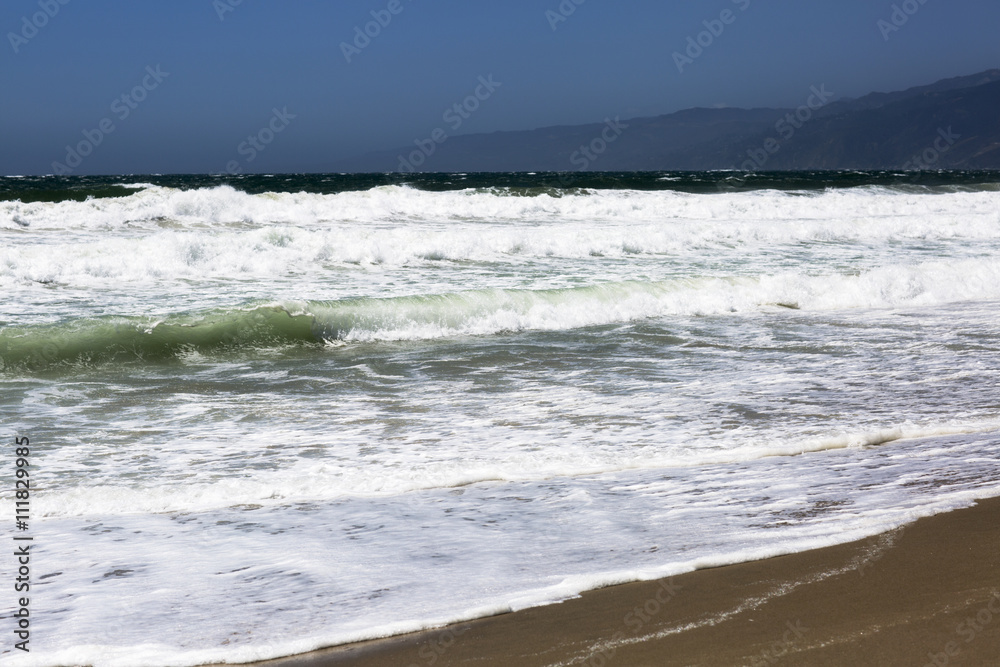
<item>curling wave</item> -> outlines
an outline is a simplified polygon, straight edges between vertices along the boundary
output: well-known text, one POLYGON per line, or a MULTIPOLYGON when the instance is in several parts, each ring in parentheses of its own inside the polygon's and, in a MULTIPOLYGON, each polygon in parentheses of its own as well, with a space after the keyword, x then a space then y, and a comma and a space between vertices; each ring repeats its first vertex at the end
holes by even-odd
POLYGON ((559 290, 487 289, 440 294, 328 301, 274 302, 163 317, 105 317, 77 319, 62 323, 0 329, 0 362, 5 368, 42 367, 57 364, 165 360, 193 351, 205 353, 282 347, 290 345, 437 339, 464 336, 494 335, 527 330, 551 331, 629 322, 653 317, 734 314, 781 308, 804 310, 837 310, 929 305, 962 301, 1000 299, 1000 261, 987 258, 954 262, 935 262, 912 266, 885 267, 857 275, 812 276, 795 273, 759 277, 685 278, 654 282, 626 281, 559 290))

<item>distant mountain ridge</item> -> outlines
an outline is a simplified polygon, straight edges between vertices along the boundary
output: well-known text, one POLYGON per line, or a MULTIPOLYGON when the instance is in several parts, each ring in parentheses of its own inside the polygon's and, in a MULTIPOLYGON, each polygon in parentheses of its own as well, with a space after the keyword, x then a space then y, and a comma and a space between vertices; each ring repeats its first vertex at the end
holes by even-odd
POLYGON ((825 100, 826 89, 814 87, 809 104, 797 109, 692 108, 661 116, 621 120, 608 119, 603 123, 453 136, 438 144, 427 140, 394 150, 368 154, 336 165, 336 170, 359 172, 418 171, 424 172, 709 170, 922 169, 1000 169, 1000 68, 954 78, 897 92, 869 94, 855 99, 825 100))

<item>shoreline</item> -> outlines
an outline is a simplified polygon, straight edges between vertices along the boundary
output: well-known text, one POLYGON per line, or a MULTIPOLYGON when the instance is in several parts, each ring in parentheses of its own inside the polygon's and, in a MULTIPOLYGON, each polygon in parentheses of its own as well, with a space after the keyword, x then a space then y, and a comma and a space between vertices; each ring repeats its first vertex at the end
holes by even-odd
POLYGON ((889 532, 849 543, 761 560, 694 571, 665 579, 630 583, 594 590, 563 602, 475 620, 427 631, 328 648, 305 654, 248 664, 260 667, 402 667, 580 665, 599 667, 606 665, 810 665, 1000 665, 1000 497, 976 501, 974 506, 919 519, 889 532))

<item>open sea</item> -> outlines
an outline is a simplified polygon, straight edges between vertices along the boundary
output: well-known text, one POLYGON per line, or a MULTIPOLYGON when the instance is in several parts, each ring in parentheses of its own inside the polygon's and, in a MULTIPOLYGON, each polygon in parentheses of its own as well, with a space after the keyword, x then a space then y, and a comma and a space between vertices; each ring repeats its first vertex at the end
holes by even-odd
POLYGON ((0 177, 0 437, 5 441, 0 502, 6 546, 0 560, 0 661, 13 665, 177 666, 271 658, 564 600, 588 589, 852 541, 1000 492, 1000 172, 848 172, 741 174, 724 173, 0 177), (30 517, 24 530, 15 529, 15 437, 30 438, 30 517), (31 536, 30 594, 14 592, 13 536, 31 536), (30 654, 14 648, 18 597, 30 596, 30 654))

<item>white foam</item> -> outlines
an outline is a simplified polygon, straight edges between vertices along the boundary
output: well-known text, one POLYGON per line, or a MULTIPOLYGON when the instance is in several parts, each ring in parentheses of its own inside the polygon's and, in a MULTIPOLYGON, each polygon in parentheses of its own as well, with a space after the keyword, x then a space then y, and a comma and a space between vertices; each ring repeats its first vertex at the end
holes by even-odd
POLYGON ((429 297, 311 305, 285 304, 289 310, 308 312, 316 317, 315 334, 347 341, 418 340, 530 330, 561 330, 671 316, 698 316, 753 312, 781 307, 812 311, 828 311, 927 306, 969 301, 1000 299, 1000 260, 987 259, 929 263, 913 266, 890 266, 855 275, 806 275, 791 272, 765 277, 681 279, 655 283, 612 283, 588 288, 551 291, 479 291, 429 297))
MULTIPOLYGON (((965 437, 944 460, 934 453, 934 443, 902 449, 899 442, 888 455, 876 450, 827 458, 768 459, 737 466, 703 467, 688 471, 638 472, 568 482, 479 485, 455 494, 445 490, 423 493, 410 504, 391 498, 279 508, 179 515, 36 520, 40 537, 46 535, 47 560, 59 564, 76 555, 75 568, 62 567, 51 585, 72 593, 60 599, 59 613, 50 611, 55 588, 39 587, 36 604, 45 605, 37 618, 54 639, 22 663, 43 667, 81 661, 98 667, 188 665, 214 661, 243 662, 299 653, 324 646, 403 633, 563 600, 594 588, 631 581, 646 580, 855 540, 903 525, 919 517, 969 505, 975 498, 1000 492, 996 482, 989 482, 995 438, 965 437), (942 486, 927 463, 948 460, 950 473, 962 472, 961 483, 942 486), (170 623, 178 604, 185 605, 187 624, 170 623), (312 605, 295 595, 305 588, 318 602, 312 605), (97 603, 103 614, 84 613, 97 603), (936 484, 936 494, 926 494, 924 487, 936 484)), ((879 557, 874 553, 847 568, 859 570, 879 557)))
MULTIPOLYGON (((997 459, 996 305, 1000 300, 998 193, 919 195, 860 189, 806 195, 764 192, 704 196, 673 193, 592 192, 558 198, 509 196, 502 191, 429 193, 395 186, 339 195, 285 194, 249 195, 227 188, 181 191, 144 185, 129 197, 54 204, 0 203, 0 288, 13 297, 0 302, 0 318, 18 337, 35 322, 90 322, 103 315, 150 315, 148 323, 183 323, 273 303, 312 323, 330 347, 190 351, 163 362, 5 372, 2 400, 12 430, 31 435, 39 484, 32 497, 32 530, 43 549, 32 615, 46 639, 30 664, 171 665, 262 659, 564 599, 590 588, 818 546, 892 528, 920 516, 1000 493, 997 459)), ((0 489, 0 514, 12 515, 12 489, 0 489)))
MULTIPOLYGON (((440 460, 425 460, 422 465, 401 460, 361 466, 303 460, 284 469, 258 471, 251 477, 224 477, 208 481, 203 477, 152 479, 130 486, 108 482, 40 493, 35 502, 36 513, 43 517, 112 516, 153 513, 200 512, 238 506, 275 506, 355 497, 368 498, 390 497, 434 489, 460 488, 482 482, 523 482, 614 473, 630 470, 650 470, 734 464, 764 458, 879 445, 900 440, 913 440, 961 434, 989 433, 1000 429, 1000 421, 974 424, 899 425, 888 428, 804 438, 789 442, 768 442, 752 438, 724 449, 713 448, 681 450, 665 455, 652 455, 643 449, 630 456, 614 451, 595 455, 580 451, 569 454, 563 449, 529 452, 505 449, 485 450, 440 460)), ((241 447, 251 446, 243 440, 241 447)))
POLYGON ((441 222, 476 221, 537 223, 550 221, 661 223, 674 220, 703 222, 690 238, 702 237, 708 240, 853 239, 905 237, 949 238, 954 237, 997 238, 996 226, 977 224, 978 219, 997 223, 1000 192, 983 192, 930 195, 891 193, 875 188, 835 190, 809 195, 771 191, 710 195, 622 190, 594 191, 558 197, 545 194, 530 197, 506 196, 501 192, 471 190, 428 192, 402 186, 384 186, 365 191, 333 194, 287 193, 246 194, 229 186, 186 190, 147 185, 128 197, 92 199, 82 202, 0 202, 0 227, 28 227, 34 229, 120 229, 127 225, 155 226, 170 223, 184 226, 297 224, 306 226, 331 222, 441 222), (876 218, 883 222, 876 230, 866 223, 876 218))
POLYGON ((762 192, 707 196, 665 192, 606 191, 559 197, 518 197, 478 191, 428 192, 394 186, 330 195, 302 193, 249 195, 226 186, 185 191, 149 185, 127 197, 46 203, 0 202, 0 228, 16 229, 0 249, 0 288, 15 289, 44 285, 85 290, 100 288, 118 292, 122 284, 157 290, 164 280, 175 283, 167 293, 186 294, 192 281, 222 281, 261 296, 324 299, 382 294, 386 290, 377 273, 403 268, 413 272, 411 295, 431 287, 453 292, 445 270, 473 262, 463 281, 466 288, 566 287, 586 276, 591 283, 634 279, 656 282, 672 278, 761 278, 758 285, 710 283, 691 284, 689 306, 663 307, 664 312, 714 312, 764 301, 795 301, 805 308, 891 305, 900 302, 994 295, 996 250, 1000 250, 1000 193, 921 195, 886 194, 864 189, 808 195, 762 192), (515 268, 498 277, 497 264, 515 268), (823 284, 827 276, 837 283, 837 290, 823 284), (942 265, 957 259, 956 269, 942 265))
MULTIPOLYGON (((586 288, 550 290, 486 289, 412 297, 308 304, 300 300, 279 302, 291 312, 314 315, 317 336, 353 341, 429 339, 528 330, 560 330, 670 316, 695 316, 756 312, 780 306, 810 311, 828 311, 929 306, 968 301, 986 301, 1000 299, 1000 261, 994 257, 888 265, 854 273, 810 273, 783 271, 755 276, 696 277, 646 281, 606 282, 586 288)), ((320 279, 303 285, 299 275, 319 272, 316 248, 288 248, 297 232, 272 230, 254 233, 265 238, 230 242, 224 238, 209 241, 177 235, 155 236, 138 242, 102 241, 100 251, 84 246, 70 248, 30 247, 0 250, 0 286, 17 289, 26 283, 79 288, 110 288, 127 281, 154 290, 166 279, 179 281, 173 304, 144 300, 142 310, 162 317, 190 307, 184 297, 191 292, 190 281, 230 280, 246 296, 268 297, 283 293, 301 299, 303 290, 319 297, 339 297, 352 286, 375 295, 383 287, 382 279, 344 278, 327 286, 320 279), (242 281, 259 276, 258 283, 244 287, 242 281)), ((210 295, 218 306, 233 301, 226 291, 210 295)), ((468 287, 488 284, 489 274, 469 279, 468 287)), ((140 301, 145 291, 123 293, 124 300, 140 301)), ((565 284, 567 279, 554 272, 549 280, 565 284)), ((113 314, 135 314, 132 306, 113 314)), ((426 285, 447 290, 454 285, 426 285)))

